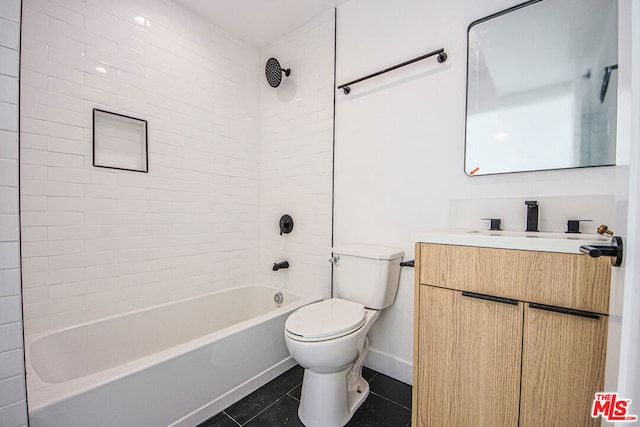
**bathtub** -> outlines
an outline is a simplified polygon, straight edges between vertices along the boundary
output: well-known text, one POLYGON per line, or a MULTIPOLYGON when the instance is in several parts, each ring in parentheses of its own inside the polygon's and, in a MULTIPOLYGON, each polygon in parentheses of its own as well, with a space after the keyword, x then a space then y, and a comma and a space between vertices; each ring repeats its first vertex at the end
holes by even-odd
POLYGON ((143 426, 195 426, 295 365, 286 348, 283 334, 284 322, 290 313, 301 306, 319 300, 320 296, 308 296, 288 291, 281 291, 284 297, 282 304, 274 303, 275 287, 248 285, 93 321, 69 328, 27 337, 27 374, 30 427, 143 426))

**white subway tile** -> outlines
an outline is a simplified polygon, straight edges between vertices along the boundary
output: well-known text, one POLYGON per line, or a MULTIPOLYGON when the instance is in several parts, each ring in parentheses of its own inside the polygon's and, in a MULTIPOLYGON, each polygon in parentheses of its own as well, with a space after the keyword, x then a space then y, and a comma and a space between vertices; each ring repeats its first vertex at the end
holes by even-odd
MULTIPOLYGON (((84 156, 78 156, 73 154, 55 153, 50 151, 34 150, 26 148, 23 148, 20 153, 20 161, 24 164, 31 165, 52 166, 56 168, 67 168, 80 169, 84 167, 84 156)), ((28 177, 24 179, 32 179, 28 177)))
POLYGON ((21 2, 16 0, 12 1, 6 1, 0 2, 0 17, 4 18, 17 23, 20 21, 21 2))
POLYGON ((71 10, 57 4, 53 2, 49 1, 50 2, 40 2, 36 7, 43 13, 51 17, 72 25, 79 28, 84 28, 84 16, 71 10))
POLYGON ((35 38, 39 40, 45 41, 47 40, 49 24, 49 16, 31 7, 24 7, 22 14, 22 23, 23 29, 28 29, 28 31, 23 31, 23 39, 31 38, 35 38))
MULTIPOLYGON (((23 352, 19 349, 17 350, 13 350, 0 353, 0 379, 4 379, 18 375, 22 375, 24 373, 23 352)), ((0 417, 1 420, 5 418, 0 417)))
POLYGON ((46 211, 42 212, 36 211, 26 211, 22 213, 22 222, 25 227, 32 226, 46 226, 67 225, 71 225, 81 223, 83 220, 83 212, 62 212, 46 211))
POLYGON ((19 220, 17 214, 0 214, 0 242, 18 241, 20 233, 19 232, 19 220))
MULTIPOLYGON (((64 269, 78 267, 84 267, 85 263, 84 258, 86 254, 79 256, 76 254, 71 255, 60 255, 52 256, 48 257, 49 261, 49 265, 51 269, 64 269)), ((59 229, 57 226, 56 229, 59 229)), ((61 228, 65 227, 60 227, 61 228)))
MULTIPOLYGON (((92 148, 91 144, 86 142, 68 139, 49 137, 47 140, 47 150, 53 152, 81 155, 86 158, 92 155, 92 148)), ((68 112, 64 112, 60 110, 61 114, 68 114, 68 112)))
POLYGON ((0 46, 0 74, 2 74, 13 77, 18 77, 19 59, 19 55, 17 50, 4 47, 5 46, 0 46))
POLYGON ((21 149, 31 149, 35 150, 46 151, 47 147, 47 141, 48 137, 45 135, 22 132, 21 134, 20 145, 21 149))
MULTIPOLYGON (((83 240, 67 240, 65 241, 54 241, 32 242, 23 242, 22 249, 23 256, 28 257, 33 257, 50 256, 68 254, 82 254, 85 250, 85 245, 83 240)), ((68 237, 72 238, 75 236, 70 236, 68 237)))
POLYGON ((24 304, 23 317, 25 322, 35 319, 39 319, 44 317, 48 317, 50 310, 50 304, 48 300, 44 301, 24 304))
POLYGON ((22 180, 21 185, 21 194, 26 195, 38 195, 67 197, 72 196, 82 197, 84 194, 84 185, 80 184, 75 184, 63 182, 33 181, 34 180, 22 180))
POLYGON ((108 278, 101 278, 80 282, 67 283, 56 285, 50 287, 50 296, 51 300, 71 297, 90 294, 92 293, 109 291, 118 288, 118 279, 115 277, 110 277, 108 278))
POLYGON ((0 270, 7 269, 13 269, 19 267, 19 242, 0 242, 0 270))
MULTIPOLYGON (((0 75, 0 102, 3 102, 13 104, 17 104, 18 98, 18 81, 16 78, 2 75, 0 75)), ((3 24, 0 20, 0 26, 3 24)))
MULTIPOLYGON (((21 200, 21 209, 24 211, 43 211, 47 210, 47 198, 43 196, 23 196, 21 200)), ((44 177, 46 180, 46 168, 43 168, 45 173, 44 172, 44 177)), ((24 176, 24 165, 21 172, 24 176)))
POLYGON ((0 325, 13 322, 20 322, 22 315, 21 316, 22 306, 21 298, 20 294, 15 296, 0 297, 0 325))
POLYGON ((11 296, 20 294, 21 283, 20 274, 20 270, 16 268, 12 269, 0 270, 0 297, 11 296))
POLYGON ((19 40, 20 34, 19 25, 17 22, 5 19, 0 16, 0 45, 8 48, 18 50, 19 46, 19 40))
MULTIPOLYGON (((25 307, 30 304, 39 303, 43 302, 48 301, 50 294, 50 289, 47 285, 42 287, 32 288, 24 288, 22 292, 23 299, 23 303, 25 307)), ((32 331, 28 333, 33 333, 32 331)))
POLYGON ((28 117, 23 117, 21 121, 21 131, 23 132, 69 139, 82 140, 83 136, 83 128, 78 126, 74 126, 58 123, 35 119, 28 117))
MULTIPOLYGON (((50 319, 48 315, 42 317, 30 319, 26 318, 24 320, 24 325, 25 331, 29 331, 29 334, 36 334, 40 333, 45 332, 51 329, 50 324, 50 319)), ((27 305, 24 306, 27 307, 27 305)))
POLYGON ((55 315, 63 313, 72 312, 83 310, 86 308, 86 297, 82 295, 78 296, 60 299, 55 299, 50 301, 49 306, 49 312, 51 315, 55 315))
POLYGON ((201 292, 216 283, 242 283, 258 273, 233 260, 230 271, 214 277, 213 264, 225 265, 230 258, 258 257, 259 176, 257 75, 259 68, 257 49, 238 41, 172 4, 151 3, 145 6, 152 17, 162 9, 162 18, 150 32, 133 25, 134 10, 120 1, 52 1, 55 6, 34 4, 39 11, 30 12, 28 20, 47 28, 45 33, 25 27, 23 105, 27 119, 23 127, 25 175, 22 184, 26 222, 23 252, 32 263, 25 263, 25 307, 30 307, 27 331, 38 331, 164 300, 175 294, 172 289, 188 285, 201 292), (91 126, 89 113, 94 106, 150 120, 150 174, 99 170, 91 166, 91 126), (83 16, 85 29, 59 20, 73 21, 74 14, 62 18, 59 6, 83 16), (224 99, 215 99, 214 86, 215 81, 225 84, 224 99), (70 223, 50 214, 83 214, 70 223), (79 302, 89 295, 96 310, 88 310, 79 302), (63 298, 58 309, 48 305, 49 298, 63 298), (108 76, 99 76, 94 67, 102 62, 108 76), (239 224, 222 230, 213 226, 223 222, 239 224), (174 273, 185 276, 182 281, 165 280, 174 273), (119 80, 111 80, 108 72, 119 71, 119 80), (101 304, 98 294, 111 303, 101 304), (257 120, 246 121, 247 113, 257 120), (51 281, 63 283, 40 286, 51 281))
POLYGON ((109 278, 113 278, 117 277, 117 275, 113 265, 105 264, 93 266, 85 268, 86 279, 88 280, 109 278))
POLYGON ((49 257, 31 257, 27 258, 22 258, 22 269, 23 273, 30 273, 46 271, 49 269, 49 257))
POLYGON ((83 85, 57 78, 52 77, 48 79, 48 88, 49 92, 70 96, 102 105, 116 105, 117 97, 115 94, 106 92, 88 87, 83 85))
POLYGON ((0 380, 0 408, 9 405, 25 400, 25 381, 23 375, 18 375, 6 379, 0 380))
POLYGON ((12 350, 20 348, 23 344, 23 336, 22 327, 20 322, 13 322, 15 323, 4 324, 0 325, 0 352, 12 350))
POLYGON ((18 189, 15 187, 0 187, 0 199, 3 203, 0 203, 0 214, 18 214, 18 189))
POLYGON ((55 285, 65 283, 69 283, 78 282, 86 279, 86 274, 84 269, 73 269, 53 270, 48 272, 49 278, 49 285, 55 285))
POLYGON ((27 418, 27 410, 26 401, 27 400, 23 399, 15 403, 1 408, 0 409, 0 417, 7 426, 26 427, 28 423, 27 418))
POLYGON ((18 159, 18 132, 0 131, 0 158, 9 159, 18 159))
MULTIPOLYGON (((49 80, 55 78, 59 80, 66 81, 77 84, 83 84, 84 80, 84 71, 49 60, 44 56, 38 56, 29 51, 23 53, 21 58, 22 62, 21 66, 24 69, 32 71, 41 71, 46 70, 47 78, 47 88, 49 85, 49 80)), ((26 90, 33 87, 26 84, 22 86, 24 95, 21 94, 21 98, 30 100, 32 98, 26 90)))
MULTIPOLYGON (((59 167, 48 169, 48 176, 50 181, 60 181, 68 183, 99 184, 111 185, 116 183, 118 179, 118 173, 99 168, 85 169, 74 169, 59 167)), ((78 158, 80 156, 73 156, 74 158, 78 158)))
MULTIPOLYGON (((20 166, 20 178, 24 180, 35 181, 43 181, 47 179, 47 166, 33 165, 22 163, 20 166)), ((23 209, 28 210, 42 210, 40 209, 31 209, 27 207, 23 206, 23 209)), ((24 196, 22 201, 24 202, 26 198, 24 196)), ((46 202, 44 206, 46 209, 46 202)))
POLYGON ((50 278, 49 280, 50 272, 47 270, 43 271, 35 272, 28 273, 23 271, 22 279, 24 289, 46 286, 50 284, 50 278))
POLYGON ((12 103, 0 102, 0 130, 8 131, 17 132, 18 128, 18 110, 17 103, 12 103))

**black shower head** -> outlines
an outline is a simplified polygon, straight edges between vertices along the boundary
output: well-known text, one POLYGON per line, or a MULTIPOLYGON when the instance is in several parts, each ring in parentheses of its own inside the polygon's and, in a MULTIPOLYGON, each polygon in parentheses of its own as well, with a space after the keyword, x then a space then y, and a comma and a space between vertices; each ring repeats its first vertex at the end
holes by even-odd
POLYGON ((278 60, 274 58, 269 58, 266 64, 265 69, 265 73, 266 79, 270 86, 276 88, 281 84, 282 78, 282 71, 288 77, 292 71, 289 69, 282 69, 278 60))

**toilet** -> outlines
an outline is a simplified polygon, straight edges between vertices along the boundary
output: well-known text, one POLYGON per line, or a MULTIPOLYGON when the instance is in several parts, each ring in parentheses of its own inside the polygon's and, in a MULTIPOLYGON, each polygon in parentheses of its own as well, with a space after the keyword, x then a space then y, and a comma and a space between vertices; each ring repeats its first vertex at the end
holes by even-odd
POLYGON ((285 323, 285 343, 292 357, 305 369, 298 415, 306 427, 328 427, 345 425, 369 395, 369 385, 362 375, 362 365, 368 349, 367 333, 383 309, 391 305, 394 301, 398 285, 401 259, 404 254, 400 249, 382 246, 351 245, 333 248, 334 274, 333 278, 335 298, 329 299, 302 307, 291 314, 285 323))

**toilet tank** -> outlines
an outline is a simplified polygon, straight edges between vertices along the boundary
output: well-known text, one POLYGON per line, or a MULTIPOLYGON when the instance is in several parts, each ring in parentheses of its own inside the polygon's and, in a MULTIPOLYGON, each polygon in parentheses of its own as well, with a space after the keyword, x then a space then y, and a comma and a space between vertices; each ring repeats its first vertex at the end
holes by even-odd
POLYGON ((363 304, 366 308, 377 309, 383 309, 391 305, 395 298, 399 280, 400 267, 399 263, 404 254, 403 250, 391 247, 366 245, 346 245, 333 247, 334 256, 337 260, 334 265, 334 289, 336 297, 363 304))

